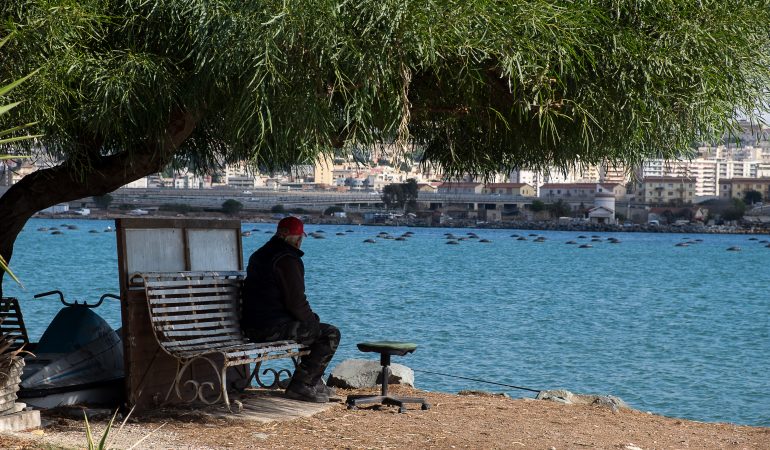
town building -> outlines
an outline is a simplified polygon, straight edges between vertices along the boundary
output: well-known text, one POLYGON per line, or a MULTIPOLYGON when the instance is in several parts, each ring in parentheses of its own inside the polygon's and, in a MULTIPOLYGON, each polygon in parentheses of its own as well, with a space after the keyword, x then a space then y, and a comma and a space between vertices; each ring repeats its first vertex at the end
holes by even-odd
POLYGON ((692 204, 695 197, 695 187, 696 179, 688 177, 646 177, 638 183, 636 201, 650 205, 655 204, 692 204))
POLYGON ((522 183, 488 183, 482 188, 482 193, 487 194, 491 194, 515 196, 523 196, 532 197, 536 196, 534 187, 528 184, 522 183))
POLYGON ((550 203, 561 200, 573 203, 576 202, 589 202, 592 204, 597 193, 611 193, 617 199, 622 199, 626 194, 626 187, 617 183, 611 183, 601 184, 594 182, 592 183, 548 183, 541 186, 538 197, 550 203))
POLYGON ((719 185, 720 198, 736 198, 741 199, 745 198, 746 193, 750 191, 756 191, 760 193, 764 202, 770 199, 770 177, 765 178, 733 178, 720 180, 719 185))
POLYGON ((438 194, 481 194, 484 187, 484 183, 474 182, 444 182, 438 188, 438 194))

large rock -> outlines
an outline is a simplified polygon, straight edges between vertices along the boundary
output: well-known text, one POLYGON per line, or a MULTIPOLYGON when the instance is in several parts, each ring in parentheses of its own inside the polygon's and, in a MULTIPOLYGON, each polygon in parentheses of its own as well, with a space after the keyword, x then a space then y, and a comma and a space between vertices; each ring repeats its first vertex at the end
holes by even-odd
MULTIPOLYGON (((327 381, 327 385, 337 387, 349 389, 370 388, 382 383, 381 376, 382 367, 378 361, 354 359, 349 359, 342 362, 333 369, 327 381)), ((401 384, 414 387, 414 371, 408 367, 398 364, 390 364, 391 374, 388 381, 389 384, 401 384)))
POLYGON ((536 399, 553 401, 566 404, 583 404, 596 405, 608 407, 614 412, 620 409, 631 409, 621 398, 610 395, 576 394, 566 390, 547 390, 538 392, 536 399))

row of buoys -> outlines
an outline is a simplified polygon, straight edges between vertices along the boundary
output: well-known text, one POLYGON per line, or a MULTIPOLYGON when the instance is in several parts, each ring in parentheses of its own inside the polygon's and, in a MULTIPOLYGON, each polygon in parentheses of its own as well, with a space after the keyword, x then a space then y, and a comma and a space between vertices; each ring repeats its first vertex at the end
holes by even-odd
MULTIPOLYGON (((408 231, 399 236, 394 236, 389 234, 388 232, 382 231, 374 237, 385 240, 406 241, 410 237, 414 236, 414 232, 408 231)), ((364 243, 375 243, 378 241, 375 239, 370 239, 372 238, 363 240, 364 243)), ((353 232, 350 229, 349 232, 353 232)))
MULTIPOLYGON (((66 234, 57 227, 41 227, 36 230, 42 232, 50 232, 51 235, 61 235, 66 234)), ((70 230, 78 230, 79 228, 74 225, 62 225, 65 229, 70 230)), ((115 231, 109 226, 102 231, 106 232, 110 232, 115 231)), ((88 232, 92 234, 99 233, 99 231, 91 228, 88 232)))
POLYGON ((468 232, 465 236, 456 236, 452 233, 445 233, 444 235, 447 240, 445 244, 454 245, 458 245, 461 241, 465 241, 471 239, 478 239, 478 243, 492 243, 492 241, 488 239, 484 238, 480 238, 476 233, 472 232, 468 232))
POLYGON ((763 245, 767 248, 770 248, 770 240, 762 239, 764 240, 759 240, 758 238, 754 237, 748 239, 758 241, 759 244, 765 244, 763 245))
MULTIPOLYGON (((541 243, 546 242, 547 238, 533 233, 528 235, 535 238, 532 242, 541 243)), ((528 237, 518 234, 514 234, 510 235, 517 240, 522 241, 527 241, 528 237)), ((608 243, 614 244, 618 244, 622 242, 617 238, 611 237, 606 239, 608 243)), ((595 235, 591 237, 591 242, 601 242, 604 240, 599 236, 595 235)), ((571 245, 577 245, 579 242, 572 240, 566 242, 566 244, 571 245)), ((589 244, 585 244, 578 247, 579 248, 593 248, 593 246, 589 244)), ((588 237, 583 235, 579 235, 577 239, 588 239, 588 237)))
MULTIPOLYGON (((60 227, 72 230, 76 230, 79 229, 77 225, 71 224, 61 224, 60 227)), ((53 226, 55 227, 41 227, 36 230, 39 231, 43 231, 41 232, 50 231, 56 231, 60 228, 53 226)))

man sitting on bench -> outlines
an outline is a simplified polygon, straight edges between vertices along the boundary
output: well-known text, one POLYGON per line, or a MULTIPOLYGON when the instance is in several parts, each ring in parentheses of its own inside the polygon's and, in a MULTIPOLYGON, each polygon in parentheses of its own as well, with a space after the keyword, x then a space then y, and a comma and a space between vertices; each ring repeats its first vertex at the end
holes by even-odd
POLYGON ((287 396, 294 399, 312 402, 327 402, 333 391, 324 384, 322 377, 339 344, 340 332, 335 326, 321 322, 310 306, 305 295, 303 253, 300 249, 304 235, 303 223, 295 217, 286 217, 279 222, 274 236, 263 246, 252 254, 249 259, 243 293, 243 306, 241 326, 248 338, 255 342, 291 340, 310 347, 310 353, 302 357, 286 390, 287 396))

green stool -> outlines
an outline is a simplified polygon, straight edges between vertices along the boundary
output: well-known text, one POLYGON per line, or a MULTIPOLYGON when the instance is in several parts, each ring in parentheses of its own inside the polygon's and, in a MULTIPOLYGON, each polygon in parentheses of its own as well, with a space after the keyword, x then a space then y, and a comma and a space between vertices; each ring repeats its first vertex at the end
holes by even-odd
POLYGON ((381 395, 370 396, 362 395, 349 395, 346 402, 349 409, 355 409, 360 405, 364 404, 377 403, 389 405, 398 406, 400 413, 406 412, 406 403, 420 403, 422 410, 427 410, 431 406, 422 398, 408 397, 397 397, 388 395, 388 381, 391 373, 390 368, 390 359, 391 355, 403 356, 414 351, 417 347, 416 344, 404 342, 384 341, 378 341, 374 342, 365 342, 357 344, 358 349, 363 352, 375 352, 380 354, 382 383, 381 395))

